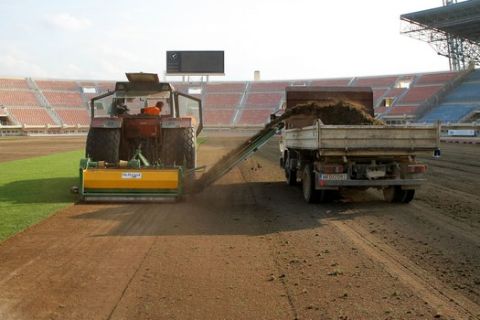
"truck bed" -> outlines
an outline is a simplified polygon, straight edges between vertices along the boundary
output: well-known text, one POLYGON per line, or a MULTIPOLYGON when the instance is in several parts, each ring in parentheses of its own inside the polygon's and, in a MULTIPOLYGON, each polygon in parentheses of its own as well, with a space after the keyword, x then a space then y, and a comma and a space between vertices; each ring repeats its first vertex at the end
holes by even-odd
POLYGON ((439 126, 435 125, 387 125, 383 126, 375 125, 323 125, 319 120, 315 125, 302 128, 289 129, 284 131, 282 139, 283 147, 288 148, 308 150, 317 150, 321 156, 384 156, 409 155, 424 151, 432 151, 439 148, 439 126))

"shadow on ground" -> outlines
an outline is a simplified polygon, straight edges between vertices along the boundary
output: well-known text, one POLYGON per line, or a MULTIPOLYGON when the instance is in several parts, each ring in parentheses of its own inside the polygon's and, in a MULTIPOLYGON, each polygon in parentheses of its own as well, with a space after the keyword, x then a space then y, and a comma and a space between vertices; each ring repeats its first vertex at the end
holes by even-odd
POLYGON ((119 222, 107 233, 94 236, 129 236, 212 235, 261 235, 289 231, 311 229, 321 227, 324 219, 352 219, 359 215, 368 215, 373 207, 376 214, 388 214, 388 210, 383 210, 393 205, 386 203, 374 194, 367 194, 361 199, 353 200, 341 197, 333 203, 312 205, 303 202, 300 188, 292 188, 281 182, 254 183, 219 185, 212 186, 200 194, 187 197, 184 202, 164 204, 131 204, 112 207, 108 206, 92 212, 90 205, 78 205, 79 210, 89 208, 87 213, 79 213, 71 218, 76 219, 90 219, 112 221, 119 222))
POLYGON ((25 180, 17 181, 5 184, 6 185, 0 185, 0 202, 7 202, 15 204, 46 203, 57 203, 74 202, 76 197, 70 192, 70 188, 74 185, 78 183, 78 178, 72 177, 61 177, 57 178, 45 179, 25 180))

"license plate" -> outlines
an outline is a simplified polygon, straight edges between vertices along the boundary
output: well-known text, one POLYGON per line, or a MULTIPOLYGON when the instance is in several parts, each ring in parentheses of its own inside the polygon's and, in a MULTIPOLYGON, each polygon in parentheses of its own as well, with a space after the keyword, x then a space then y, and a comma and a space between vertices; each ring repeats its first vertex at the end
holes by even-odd
POLYGON ((142 179, 142 173, 138 172, 122 172, 122 179, 142 179))
POLYGON ((345 173, 341 174, 320 174, 320 180, 347 180, 347 174, 345 173))

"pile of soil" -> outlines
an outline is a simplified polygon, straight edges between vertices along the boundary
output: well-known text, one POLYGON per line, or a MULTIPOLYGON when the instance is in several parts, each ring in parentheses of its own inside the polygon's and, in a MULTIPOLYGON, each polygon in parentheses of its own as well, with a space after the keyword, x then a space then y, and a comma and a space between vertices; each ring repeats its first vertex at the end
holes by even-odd
POLYGON ((321 120, 323 124, 328 125, 384 125, 384 122, 376 119, 364 111, 364 107, 353 102, 341 100, 328 100, 330 101, 318 102, 311 102, 304 104, 300 104, 286 110, 282 117, 288 118, 294 115, 301 115, 310 116, 321 120))

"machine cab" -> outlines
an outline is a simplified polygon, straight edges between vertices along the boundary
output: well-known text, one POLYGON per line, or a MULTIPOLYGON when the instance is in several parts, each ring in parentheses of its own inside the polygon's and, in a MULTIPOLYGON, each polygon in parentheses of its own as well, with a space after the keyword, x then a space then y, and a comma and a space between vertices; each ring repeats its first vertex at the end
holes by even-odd
POLYGON ((201 100, 195 97, 176 91, 170 83, 166 83, 160 82, 157 74, 151 73, 126 73, 128 82, 117 82, 114 90, 93 98, 90 103, 92 123, 90 124, 94 127, 110 127, 121 126, 122 119, 135 117, 146 118, 157 117, 162 124, 162 127, 173 128, 179 126, 184 126, 187 122, 195 128, 196 135, 200 134, 203 127, 202 106, 201 100))

